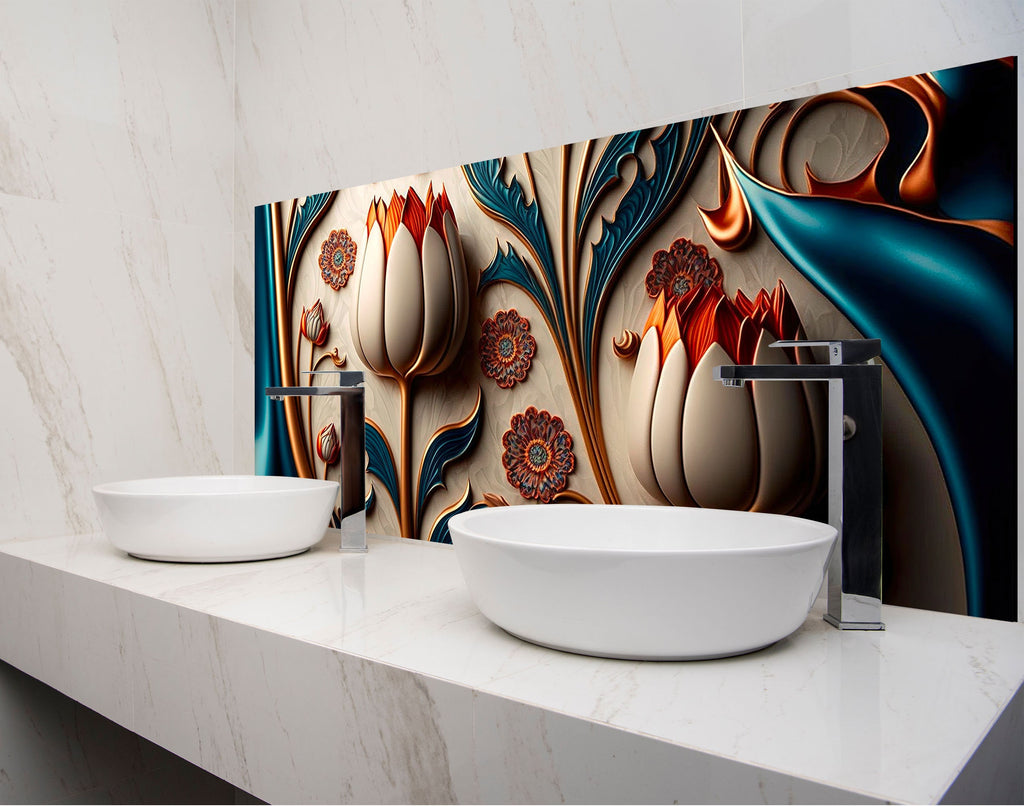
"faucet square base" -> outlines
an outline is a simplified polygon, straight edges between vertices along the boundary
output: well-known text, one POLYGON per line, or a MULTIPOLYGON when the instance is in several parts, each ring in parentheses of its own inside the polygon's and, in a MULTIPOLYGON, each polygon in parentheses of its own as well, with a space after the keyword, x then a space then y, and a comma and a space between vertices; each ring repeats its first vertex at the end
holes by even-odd
POLYGON ((829 614, 825 614, 823 617, 825 621, 837 629, 846 630, 858 630, 881 631, 886 629, 885 624, 881 622, 852 622, 839 620, 829 614))

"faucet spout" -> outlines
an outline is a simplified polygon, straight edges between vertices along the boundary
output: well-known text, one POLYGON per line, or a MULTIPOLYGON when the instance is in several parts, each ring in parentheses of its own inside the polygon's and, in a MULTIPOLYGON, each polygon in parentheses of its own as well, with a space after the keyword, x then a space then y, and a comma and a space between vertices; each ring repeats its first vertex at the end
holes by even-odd
POLYGON ((365 394, 362 371, 324 371, 302 372, 309 375, 329 374, 337 376, 337 386, 266 387, 265 394, 272 400, 282 400, 286 397, 334 396, 339 398, 340 436, 340 482, 339 486, 340 510, 340 550, 348 552, 367 552, 365 518, 365 394))
POLYGON ((713 377, 729 387, 741 386, 747 381, 824 381, 828 383, 828 521, 838 532, 837 544, 829 563, 826 621, 841 629, 881 630, 882 538, 882 465, 881 366, 868 362, 880 355, 880 339, 836 341, 775 341, 771 347, 828 346, 830 364, 770 365, 724 365, 713 368, 713 377))

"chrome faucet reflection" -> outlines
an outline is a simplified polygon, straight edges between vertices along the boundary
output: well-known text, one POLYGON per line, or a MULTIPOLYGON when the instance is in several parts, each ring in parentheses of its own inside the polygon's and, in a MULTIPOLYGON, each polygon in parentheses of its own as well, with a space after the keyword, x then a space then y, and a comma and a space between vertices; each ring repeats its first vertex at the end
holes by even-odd
POLYGON ((362 371, 325 371, 303 372, 308 375, 336 375, 338 381, 336 386, 317 385, 290 387, 266 387, 265 393, 271 400, 282 400, 286 397, 335 396, 339 398, 340 414, 340 551, 363 552, 367 551, 365 523, 365 440, 364 436, 365 418, 365 394, 362 371))
POLYGON ((826 341, 775 341, 771 348, 827 346, 830 364, 717 366, 712 376, 727 386, 741 387, 747 381, 828 381, 828 521, 838 532, 837 544, 829 563, 826 621, 841 629, 881 630, 882 538, 882 509, 881 366, 868 362, 880 355, 880 339, 826 341))

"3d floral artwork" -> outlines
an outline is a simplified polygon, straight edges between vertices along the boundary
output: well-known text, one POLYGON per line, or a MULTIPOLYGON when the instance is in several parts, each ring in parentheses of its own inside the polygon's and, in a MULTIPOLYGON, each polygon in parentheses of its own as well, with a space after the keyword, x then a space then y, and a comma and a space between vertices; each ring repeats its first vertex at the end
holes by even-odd
POLYGON ((1016 95, 1013 58, 976 64, 564 145, 262 206, 256 209, 256 471, 309 476, 335 473, 330 407, 311 400, 270 409, 262 399, 263 386, 308 383, 303 371, 343 366, 366 374, 368 530, 445 543, 449 517, 472 507, 596 502, 743 509, 822 518, 826 509, 825 387, 812 382, 724 387, 711 376, 716 365, 826 361, 822 349, 769 347, 774 341, 874 337, 882 341, 886 602, 1003 618, 1016 617, 1015 143, 1016 95))

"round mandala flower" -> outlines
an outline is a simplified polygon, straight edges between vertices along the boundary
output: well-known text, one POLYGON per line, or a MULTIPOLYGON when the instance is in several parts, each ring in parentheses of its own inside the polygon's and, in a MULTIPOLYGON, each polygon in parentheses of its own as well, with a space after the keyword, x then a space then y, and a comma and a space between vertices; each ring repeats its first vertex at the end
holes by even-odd
POLYGON ((572 437, 564 428, 562 420, 546 411, 530 406, 525 412, 515 414, 510 421, 510 429, 504 433, 502 440, 503 448, 502 462, 509 483, 517 488, 524 498, 537 499, 544 503, 550 502, 555 495, 566 487, 568 474, 574 470, 575 458, 572 449, 572 437))
POLYGON ((329 237, 322 243, 318 262, 324 282, 336 290, 346 285, 354 270, 357 248, 355 243, 345 229, 331 231, 329 237))
POLYGON ((483 323, 479 347, 481 358, 481 368, 487 376, 495 380, 499 387, 508 389, 518 382, 524 381, 536 351, 536 340, 529 332, 529 321, 514 309, 506 311, 498 311, 493 318, 486 319, 483 323))
POLYGON ((645 284, 648 295, 653 299, 657 297, 659 293, 664 292, 667 299, 679 298, 696 286, 710 287, 722 285, 723 276, 717 259, 710 257, 706 246, 695 243, 685 238, 678 238, 671 246, 669 250, 659 250, 652 258, 652 267, 645 277, 645 284))

